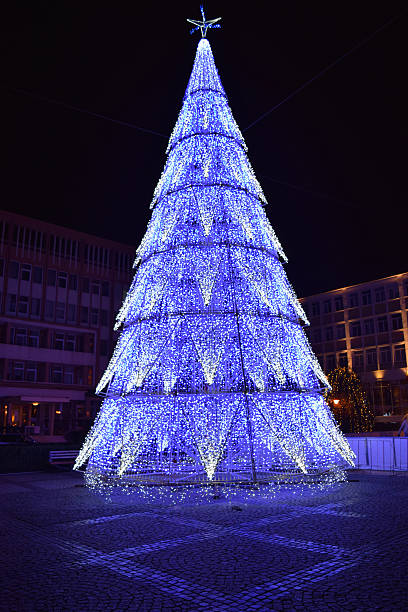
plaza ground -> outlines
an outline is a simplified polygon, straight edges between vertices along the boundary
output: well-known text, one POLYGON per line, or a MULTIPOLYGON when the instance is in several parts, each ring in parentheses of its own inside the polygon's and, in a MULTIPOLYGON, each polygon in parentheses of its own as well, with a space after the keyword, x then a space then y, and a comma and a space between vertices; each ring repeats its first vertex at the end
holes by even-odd
POLYGON ((108 502, 82 486, 82 475, 70 472, 36 473, 0 475, 0 553, 2 557, 0 577, 0 610, 10 612, 47 611, 64 612, 148 610, 203 611, 301 610, 314 611, 404 611, 408 610, 408 474, 374 474, 355 472, 349 474, 349 481, 324 492, 279 491, 272 500, 207 500, 201 504, 142 501, 134 496, 117 495, 108 502))

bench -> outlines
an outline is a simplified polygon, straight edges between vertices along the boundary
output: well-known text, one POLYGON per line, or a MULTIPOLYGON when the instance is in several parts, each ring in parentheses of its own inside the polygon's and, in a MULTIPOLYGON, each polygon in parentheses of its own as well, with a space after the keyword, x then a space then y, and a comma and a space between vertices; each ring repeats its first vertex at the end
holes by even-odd
POLYGON ((69 465, 74 464, 77 457, 79 453, 79 450, 53 450, 49 452, 49 461, 50 465, 69 465))

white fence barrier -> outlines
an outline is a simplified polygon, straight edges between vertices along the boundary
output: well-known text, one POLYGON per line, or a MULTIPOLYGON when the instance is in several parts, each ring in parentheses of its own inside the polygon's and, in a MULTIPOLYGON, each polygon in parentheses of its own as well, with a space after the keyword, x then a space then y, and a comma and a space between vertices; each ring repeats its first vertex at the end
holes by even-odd
POLYGON ((399 438, 397 437, 368 437, 346 436, 348 443, 356 456, 355 463, 355 467, 361 469, 365 469, 391 471, 399 471, 408 470, 408 437, 399 438))

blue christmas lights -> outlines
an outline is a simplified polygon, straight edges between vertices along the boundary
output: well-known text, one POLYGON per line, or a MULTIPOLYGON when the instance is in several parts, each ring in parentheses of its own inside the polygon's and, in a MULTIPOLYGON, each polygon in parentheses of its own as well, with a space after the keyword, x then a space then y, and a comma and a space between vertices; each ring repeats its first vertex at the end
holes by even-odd
POLYGON ((338 480, 344 478, 344 465, 353 463, 353 454, 338 428, 322 395, 330 387, 302 329, 307 320, 280 262, 287 260, 263 209, 266 199, 247 158, 245 142, 230 110, 207 39, 202 38, 199 45, 180 114, 169 141, 167 162, 152 198, 152 216, 136 256, 134 280, 119 313, 116 327, 122 330, 115 351, 96 391, 106 395, 95 423, 81 450, 75 468, 87 463, 87 482, 96 486, 117 481, 139 485, 226 482, 273 482, 282 477, 297 482, 311 477, 338 480))

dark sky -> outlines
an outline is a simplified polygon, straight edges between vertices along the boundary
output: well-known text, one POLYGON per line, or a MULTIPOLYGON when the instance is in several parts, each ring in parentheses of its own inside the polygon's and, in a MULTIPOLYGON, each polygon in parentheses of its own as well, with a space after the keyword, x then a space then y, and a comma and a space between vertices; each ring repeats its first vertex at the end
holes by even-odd
MULTIPOLYGON (((223 16, 222 29, 208 33, 217 66, 236 119, 245 136, 252 165, 268 199, 267 214, 290 260, 286 270, 299 296, 407 271, 407 162, 406 35, 408 15, 405 2, 302 2, 242 2, 212 1, 205 3, 208 18, 223 16), (251 122, 393 17, 400 15, 397 20, 297 95, 245 132, 251 122)), ((75 111, 11 90, 15 88, 169 135, 176 120, 192 66, 199 35, 190 36, 186 17, 199 18, 199 1, 124 3, 68 2, 60 1, 15 3, 2 15, 0 38, 2 47, 2 130, 3 153, 2 208, 138 246, 150 215, 149 204, 165 160, 166 139, 75 111)))

